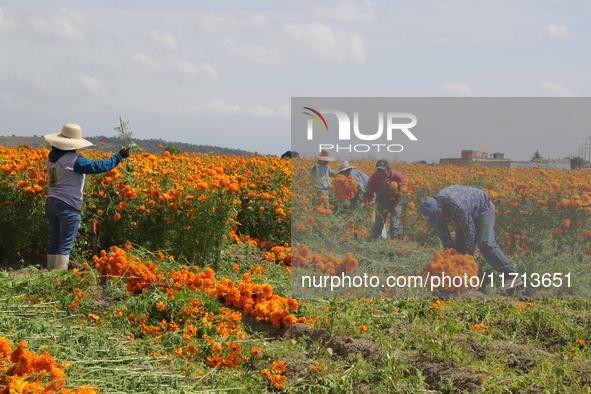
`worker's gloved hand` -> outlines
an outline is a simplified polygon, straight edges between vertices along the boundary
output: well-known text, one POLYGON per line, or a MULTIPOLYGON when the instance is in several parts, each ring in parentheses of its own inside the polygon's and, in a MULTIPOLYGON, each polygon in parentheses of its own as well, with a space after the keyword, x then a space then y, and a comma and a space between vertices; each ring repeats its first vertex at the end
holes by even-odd
POLYGON ((121 149, 118 153, 120 154, 122 158, 128 158, 129 156, 129 148, 124 148, 126 149, 121 149))

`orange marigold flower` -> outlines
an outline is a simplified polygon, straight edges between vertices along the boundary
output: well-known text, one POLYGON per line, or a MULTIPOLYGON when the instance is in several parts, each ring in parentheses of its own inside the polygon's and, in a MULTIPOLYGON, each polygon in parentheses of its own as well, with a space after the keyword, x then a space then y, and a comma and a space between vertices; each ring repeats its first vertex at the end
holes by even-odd
POLYGON ((272 286, 268 284, 264 284, 263 287, 263 293, 266 297, 270 297, 272 295, 273 291, 273 290, 272 286))
POLYGON ((290 315, 285 316, 283 319, 283 323, 285 327, 290 327, 295 324, 297 320, 296 317, 290 314, 290 315))
POLYGON ((297 310, 299 306, 297 300, 290 297, 287 301, 287 305, 290 310, 297 310))
POLYGON ((277 374, 274 374, 268 381, 276 387, 274 388, 281 389, 287 378, 285 376, 277 374))
POLYGON ((272 369, 275 373, 280 374, 285 370, 285 363, 282 361, 274 361, 272 365, 272 369))
POLYGON ((267 379, 271 374, 270 370, 265 368, 266 369, 261 370, 260 374, 263 379, 267 379))
POLYGON ((367 327, 365 325, 361 325, 359 328, 359 330, 361 333, 365 333, 367 331, 367 327))
POLYGON ((263 350, 259 347, 252 347, 250 350, 249 354, 253 356, 260 356, 262 351, 263 350))
POLYGON ((10 341, 6 338, 4 337, 0 337, 0 359, 2 359, 9 358, 11 353, 12 353, 11 345, 10 341))

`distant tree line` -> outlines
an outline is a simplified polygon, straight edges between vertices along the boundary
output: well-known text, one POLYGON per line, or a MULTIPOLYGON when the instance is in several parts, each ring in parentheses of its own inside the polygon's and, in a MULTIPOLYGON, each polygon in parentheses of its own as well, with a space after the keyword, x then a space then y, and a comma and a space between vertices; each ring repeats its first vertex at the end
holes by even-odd
MULTIPOLYGON (((187 151, 190 153, 206 153, 208 154, 212 152, 216 155, 239 156, 246 156, 253 153, 244 150, 219 147, 208 145, 196 145, 187 143, 166 141, 162 139, 134 139, 134 142, 143 150, 150 153, 156 153, 166 151, 173 153, 183 153, 187 151)), ((120 149, 122 140, 116 137, 99 136, 95 137, 84 137, 95 144, 88 149, 96 149, 108 151, 114 151, 120 149)))
MULTIPOLYGON (((243 150, 207 145, 196 145, 187 143, 166 141, 162 139, 133 139, 133 140, 143 151, 154 154, 167 151, 173 154, 181 154, 187 151, 190 153, 204 153, 216 155, 237 156, 249 156, 254 153, 243 150)), ((114 152, 119 150, 123 142, 119 137, 96 136, 94 137, 83 137, 92 142, 94 146, 87 148, 93 150, 100 150, 108 152, 114 152)), ((0 146, 7 146, 7 147, 24 145, 36 147, 42 144, 49 148, 49 144, 40 137, 21 137, 14 135, 8 136, 4 136, 0 135, 0 146)))

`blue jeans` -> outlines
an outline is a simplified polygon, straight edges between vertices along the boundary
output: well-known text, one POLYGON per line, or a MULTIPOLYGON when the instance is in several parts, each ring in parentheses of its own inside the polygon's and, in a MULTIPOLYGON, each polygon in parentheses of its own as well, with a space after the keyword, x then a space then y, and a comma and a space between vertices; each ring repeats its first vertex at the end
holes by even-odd
POLYGON ((390 207, 385 208, 378 206, 373 227, 373 238, 377 239, 381 236, 385 221, 390 213, 390 239, 396 239, 399 233, 399 227, 402 207, 398 204, 390 207))
POLYGON ((81 220, 81 212, 61 200, 54 198, 47 198, 45 209, 50 229, 50 239, 47 254, 52 255, 69 255, 73 247, 75 238, 79 229, 81 220))
MULTIPOLYGON (((495 212, 481 215, 474 219, 475 229, 475 242, 486 261, 496 270, 503 273, 517 273, 516 269, 502 252, 495 240, 494 228, 495 216, 495 212)), ((465 247, 464 237, 462 231, 456 231, 456 238, 455 240, 456 250, 461 253, 470 253, 473 251, 464 251, 465 247)))

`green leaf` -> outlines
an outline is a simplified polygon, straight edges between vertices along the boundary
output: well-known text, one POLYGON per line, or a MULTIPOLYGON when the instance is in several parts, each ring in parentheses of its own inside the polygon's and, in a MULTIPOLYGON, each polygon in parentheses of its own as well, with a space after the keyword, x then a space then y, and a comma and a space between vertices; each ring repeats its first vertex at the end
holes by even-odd
POLYGON ((555 369, 555 373, 557 377, 563 377, 565 375, 565 371, 564 368, 560 367, 556 367, 555 369))

